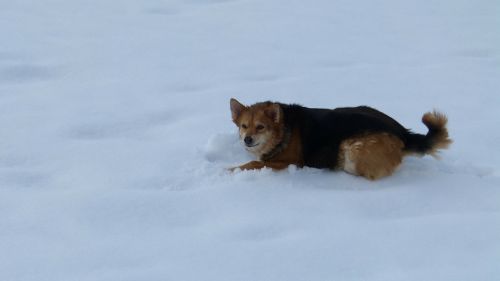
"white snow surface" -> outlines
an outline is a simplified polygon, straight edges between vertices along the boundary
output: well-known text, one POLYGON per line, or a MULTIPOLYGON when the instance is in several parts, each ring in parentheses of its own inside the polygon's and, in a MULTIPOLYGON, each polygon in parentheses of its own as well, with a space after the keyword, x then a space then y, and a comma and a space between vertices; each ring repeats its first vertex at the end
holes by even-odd
POLYGON ((0 280, 67 280, 194 280, 289 280, 454 280, 500 281, 500 6, 498 0, 380 1, 321 0, 317 1, 279 0, 86 0, 4 1, 0 1, 0 252, 0 280), (418 133, 427 132, 419 120, 424 112, 437 108, 449 116, 449 131, 455 142, 437 161, 431 157, 407 158, 394 176, 373 182, 339 172, 293 167, 279 173, 269 170, 229 173, 225 169, 252 159, 240 146, 236 128, 230 119, 229 100, 232 96, 247 104, 267 100, 321 107, 369 105, 384 111, 418 133))

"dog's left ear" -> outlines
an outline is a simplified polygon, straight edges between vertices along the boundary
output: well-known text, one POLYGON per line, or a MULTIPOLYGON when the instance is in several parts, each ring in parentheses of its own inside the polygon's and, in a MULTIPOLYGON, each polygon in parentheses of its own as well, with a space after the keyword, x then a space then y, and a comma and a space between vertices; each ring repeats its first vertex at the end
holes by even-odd
POLYGON ((246 107, 236 100, 237 99, 231 98, 230 102, 230 106, 232 117, 233 122, 237 124, 237 120, 241 114, 246 108, 246 107))
POLYGON ((280 105, 276 103, 272 103, 265 111, 265 114, 270 118, 276 123, 278 123, 281 121, 282 115, 282 109, 280 105))

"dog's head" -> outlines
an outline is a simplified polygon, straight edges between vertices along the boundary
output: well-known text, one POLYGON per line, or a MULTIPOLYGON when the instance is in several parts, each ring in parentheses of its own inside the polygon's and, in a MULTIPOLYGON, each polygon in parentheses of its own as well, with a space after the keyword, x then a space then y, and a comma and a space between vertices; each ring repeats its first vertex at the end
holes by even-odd
POLYGON ((277 103, 268 102, 258 103, 251 106, 246 106, 242 104, 235 99, 230 99, 230 105, 233 121, 239 128, 240 139, 246 150, 254 154, 259 157, 271 151, 275 146, 279 144, 284 135, 283 114, 281 106, 277 103))

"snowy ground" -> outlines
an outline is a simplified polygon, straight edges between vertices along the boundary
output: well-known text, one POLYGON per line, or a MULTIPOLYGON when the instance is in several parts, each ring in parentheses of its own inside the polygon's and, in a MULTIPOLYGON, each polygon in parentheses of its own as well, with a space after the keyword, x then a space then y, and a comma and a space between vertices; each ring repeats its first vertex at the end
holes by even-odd
POLYGON ((496 0, 401 1, 195 0, 102 1, 20 0, 0 2, 0 253, 0 281, 23 280, 194 280, 308 280, 500 280, 500 16, 500 6, 496 0), (230 120, 229 97, 249 103, 265 100, 300 103, 312 107, 331 107, 367 104, 385 111, 419 133, 426 131, 419 119, 424 112, 437 107, 449 115, 449 129, 455 142, 439 162, 431 158, 408 158, 394 176, 374 183, 345 174, 311 169, 230 173, 224 169, 251 159, 238 144, 236 129, 230 120))

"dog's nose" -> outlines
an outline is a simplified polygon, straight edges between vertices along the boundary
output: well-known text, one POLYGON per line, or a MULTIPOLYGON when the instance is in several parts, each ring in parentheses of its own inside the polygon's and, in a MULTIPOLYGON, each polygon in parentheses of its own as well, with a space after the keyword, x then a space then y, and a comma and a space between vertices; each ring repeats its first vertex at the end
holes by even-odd
POLYGON ((252 144, 253 140, 251 137, 248 136, 244 138, 244 141, 247 146, 252 144))

